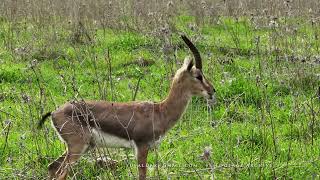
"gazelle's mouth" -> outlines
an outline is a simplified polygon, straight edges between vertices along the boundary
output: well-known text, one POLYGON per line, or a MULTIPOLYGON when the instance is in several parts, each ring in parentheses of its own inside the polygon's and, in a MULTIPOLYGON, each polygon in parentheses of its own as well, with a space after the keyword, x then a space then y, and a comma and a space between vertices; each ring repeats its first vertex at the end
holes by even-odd
POLYGON ((208 105, 212 106, 212 105, 216 104, 216 100, 215 95, 212 95, 208 97, 207 100, 208 105))
POLYGON ((202 91, 202 93, 207 100, 208 104, 210 105, 214 105, 216 102, 215 94, 208 93, 207 91, 202 91))

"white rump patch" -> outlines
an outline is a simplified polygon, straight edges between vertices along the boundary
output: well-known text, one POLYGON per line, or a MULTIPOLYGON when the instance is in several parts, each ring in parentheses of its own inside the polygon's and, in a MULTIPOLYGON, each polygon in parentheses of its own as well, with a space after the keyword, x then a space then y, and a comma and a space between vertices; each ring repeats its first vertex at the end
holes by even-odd
POLYGON ((95 128, 93 128, 92 131, 92 135, 94 139, 94 141, 98 147, 103 147, 118 148, 122 148, 120 147, 127 148, 136 148, 136 145, 134 141, 132 140, 129 141, 129 140, 107 133, 104 132, 95 128))

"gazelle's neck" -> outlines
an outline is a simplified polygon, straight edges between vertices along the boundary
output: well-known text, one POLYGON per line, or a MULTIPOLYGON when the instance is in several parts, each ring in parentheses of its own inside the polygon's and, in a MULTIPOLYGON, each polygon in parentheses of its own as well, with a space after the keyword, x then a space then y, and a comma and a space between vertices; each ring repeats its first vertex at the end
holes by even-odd
POLYGON ((185 110, 191 97, 191 94, 187 91, 178 83, 173 82, 170 89, 169 93, 165 100, 163 100, 160 104, 161 109, 163 114, 163 117, 165 117, 164 121, 167 122, 167 127, 168 129, 172 127, 177 121, 181 117, 185 110))

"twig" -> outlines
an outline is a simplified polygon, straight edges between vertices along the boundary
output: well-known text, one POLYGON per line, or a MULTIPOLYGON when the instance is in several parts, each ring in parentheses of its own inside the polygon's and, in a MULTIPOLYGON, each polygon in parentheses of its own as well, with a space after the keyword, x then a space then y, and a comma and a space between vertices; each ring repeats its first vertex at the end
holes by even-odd
MULTIPOLYGON (((198 170, 192 166, 189 167, 193 167, 192 168, 199 178, 200 179, 202 179, 199 173, 198 174, 198 170)), ((185 157, 183 157, 184 160, 189 166, 190 164, 185 157)))
POLYGON ((5 135, 5 141, 2 152, 1 154, 2 154, 0 157, 2 157, 5 152, 5 151, 7 144, 10 130, 11 124, 11 123, 9 120, 7 127, 8 127, 6 132, 5 135))
POLYGON ((142 76, 140 76, 138 80, 137 84, 135 88, 134 94, 132 98, 132 101, 135 101, 139 87, 141 79, 142 79, 142 76))
POLYGON ((111 97, 111 101, 114 101, 113 89, 114 90, 112 78, 112 63, 111 61, 109 49, 107 49, 107 56, 106 54, 105 58, 109 65, 108 67, 109 73, 110 90, 111 97))

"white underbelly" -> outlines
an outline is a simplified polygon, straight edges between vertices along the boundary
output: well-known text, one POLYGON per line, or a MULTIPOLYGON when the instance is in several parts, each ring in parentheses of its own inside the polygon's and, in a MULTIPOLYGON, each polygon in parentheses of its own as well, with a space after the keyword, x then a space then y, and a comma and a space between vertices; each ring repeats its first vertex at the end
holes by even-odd
POLYGON ((104 132, 95 128, 92 129, 92 135, 95 143, 98 147, 102 147, 119 148, 123 147, 126 148, 135 148, 136 146, 135 142, 133 140, 129 140, 107 133, 104 132))

